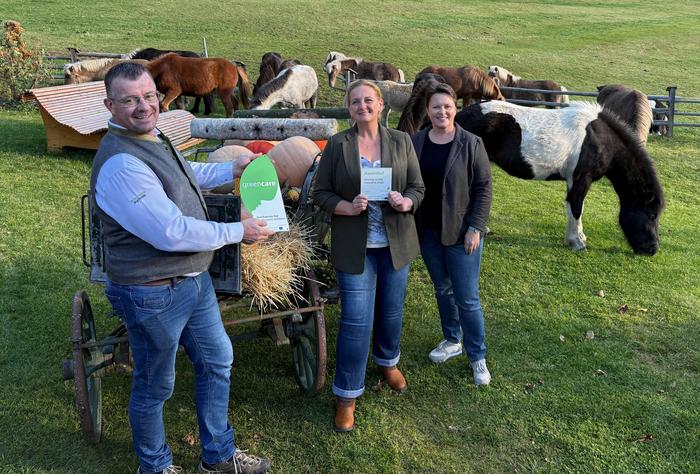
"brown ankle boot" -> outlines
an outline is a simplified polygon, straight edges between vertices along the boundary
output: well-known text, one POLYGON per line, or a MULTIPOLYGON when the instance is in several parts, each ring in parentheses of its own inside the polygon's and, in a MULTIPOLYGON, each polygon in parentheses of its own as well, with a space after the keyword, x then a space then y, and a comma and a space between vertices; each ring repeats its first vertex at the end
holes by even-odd
POLYGON ((340 397, 336 397, 335 411, 334 430, 337 432, 348 432, 354 430, 354 413, 356 404, 355 399, 351 399, 340 397))
POLYGON ((407 387, 407 383, 405 378, 401 372, 396 366, 386 367, 378 366, 379 371, 383 375, 391 389, 399 393, 401 393, 405 391, 407 387))

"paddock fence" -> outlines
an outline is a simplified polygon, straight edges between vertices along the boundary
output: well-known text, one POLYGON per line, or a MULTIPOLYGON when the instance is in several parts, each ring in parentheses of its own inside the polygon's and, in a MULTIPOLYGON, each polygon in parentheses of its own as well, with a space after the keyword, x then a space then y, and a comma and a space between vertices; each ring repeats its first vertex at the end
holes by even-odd
MULTIPOLYGON (((647 98, 657 102, 657 107, 652 108, 654 115, 653 125, 660 127, 661 134, 671 138, 675 127, 700 127, 700 121, 695 119, 700 116, 700 98, 677 96, 677 86, 667 86, 667 95, 648 95, 647 98), (676 119, 689 117, 691 121, 678 122, 676 119)), ((561 91, 555 91, 539 89, 532 89, 501 86, 501 90, 506 91, 533 92, 549 95, 563 95, 561 91)), ((523 105, 562 106, 559 102, 518 99, 507 99, 507 101, 523 105)), ((567 91, 564 95, 597 98, 598 92, 587 92, 567 91)))

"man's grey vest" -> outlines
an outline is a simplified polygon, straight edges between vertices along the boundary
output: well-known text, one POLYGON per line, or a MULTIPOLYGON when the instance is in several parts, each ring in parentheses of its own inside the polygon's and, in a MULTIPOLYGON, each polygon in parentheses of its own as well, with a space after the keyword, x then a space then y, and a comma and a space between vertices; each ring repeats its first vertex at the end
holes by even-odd
POLYGON ((100 208, 95 201, 94 192, 99 171, 105 162, 111 157, 120 153, 130 154, 145 163, 159 178, 168 197, 174 202, 184 215, 203 220, 208 220, 205 202, 191 169, 182 156, 167 140, 153 141, 110 126, 108 133, 103 137, 93 162, 90 189, 91 205, 101 219, 105 248, 105 270, 110 281, 117 284, 132 285, 208 270, 213 257, 213 252, 168 252, 157 249, 150 244, 130 233, 100 208))

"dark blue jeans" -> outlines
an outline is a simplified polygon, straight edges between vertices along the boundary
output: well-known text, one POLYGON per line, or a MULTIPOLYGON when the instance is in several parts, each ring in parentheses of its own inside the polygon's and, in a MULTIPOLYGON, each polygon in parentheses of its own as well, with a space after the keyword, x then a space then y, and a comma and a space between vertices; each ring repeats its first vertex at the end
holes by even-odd
POLYGON ((448 341, 456 343, 463 339, 464 348, 470 360, 474 361, 484 358, 486 353, 484 322, 484 318, 479 295, 479 276, 483 245, 483 239, 475 251, 468 255, 463 244, 448 246, 442 245, 438 232, 425 228, 421 230, 421 253, 433 283, 444 337, 448 341))
POLYGON ((396 271, 393 267, 389 247, 367 249, 363 274, 353 274, 337 271, 337 275, 341 301, 341 316, 336 349, 336 372, 332 391, 337 396, 348 398, 358 398, 364 391, 364 384, 371 336, 373 359, 377 365, 389 367, 396 365, 400 357, 400 342, 403 310, 410 264, 396 271))
POLYGON ((205 272, 195 277, 187 278, 174 285, 147 286, 137 285, 127 286, 108 283, 105 292, 116 313, 122 315, 126 324, 134 362, 133 381, 129 407, 129 416, 134 446, 143 472, 154 472, 162 470, 172 464, 172 453, 166 442, 163 415, 164 402, 172 396, 175 380, 175 362, 178 346, 182 345, 194 365, 195 379, 195 402, 203 460, 208 463, 218 463, 231 457, 234 452, 234 433, 228 422, 228 409, 231 365, 233 361, 233 352, 230 339, 224 329, 210 275, 205 272))

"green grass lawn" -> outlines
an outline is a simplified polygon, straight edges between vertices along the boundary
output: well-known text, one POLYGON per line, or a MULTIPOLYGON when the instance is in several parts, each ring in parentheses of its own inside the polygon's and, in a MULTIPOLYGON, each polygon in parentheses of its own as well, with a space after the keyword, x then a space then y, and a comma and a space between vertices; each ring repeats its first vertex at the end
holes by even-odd
MULTIPOLYGON (((236 344, 230 415, 240 445, 272 459, 274 472, 700 472, 700 258, 699 131, 678 128, 673 139, 651 136, 648 147, 665 190, 667 208, 661 219, 661 251, 652 258, 633 256, 617 224, 618 199, 608 181, 595 182, 586 201, 584 224, 590 249, 576 254, 564 247, 564 183, 519 181, 494 168, 494 201, 481 275, 492 385, 476 389, 465 357, 435 367, 426 356, 441 336, 430 280, 420 259, 414 263, 406 305, 401 365, 411 385, 403 396, 369 390, 359 401, 356 432, 342 437, 332 432, 333 401, 329 386, 316 398, 305 397, 295 385, 290 350, 264 339, 236 344)), ((72 45, 79 49, 124 52, 141 46, 200 50, 200 36, 206 36, 210 55, 244 60, 254 81, 260 56, 271 49, 314 66, 319 74, 329 49, 374 60, 388 60, 404 70, 408 79, 427 64, 503 66, 524 77, 555 79, 572 90, 591 90, 603 83, 624 83, 656 95, 673 83, 683 96, 700 97, 700 9, 697 2, 572 1, 568 2, 318 2, 217 2, 198 0, 176 6, 173 2, 98 2, 11 0, 3 3, 0 16, 22 22, 27 40, 54 51, 72 45)), ((92 153, 73 151, 57 155, 46 154, 43 126, 38 112, 0 112, 0 473, 132 473, 136 468, 126 410, 130 386, 129 374, 111 373, 103 380, 103 441, 94 447, 81 439, 74 403, 73 381, 61 381, 60 361, 69 357, 70 306, 73 293, 86 287, 97 315, 98 336, 105 336, 117 323, 103 316, 108 308, 100 286, 88 284, 80 247, 80 197, 87 189, 92 153)), ((178 359, 177 388, 165 411, 168 438, 178 463, 193 473, 200 453, 184 439, 198 436, 193 406, 193 371, 185 356, 178 359)), ((329 345, 328 378, 332 380, 339 307, 328 306, 325 312, 329 345)), ((339 105, 342 97, 319 75, 321 105, 339 105)), ((375 385, 379 375, 370 363, 366 386, 375 385)))

